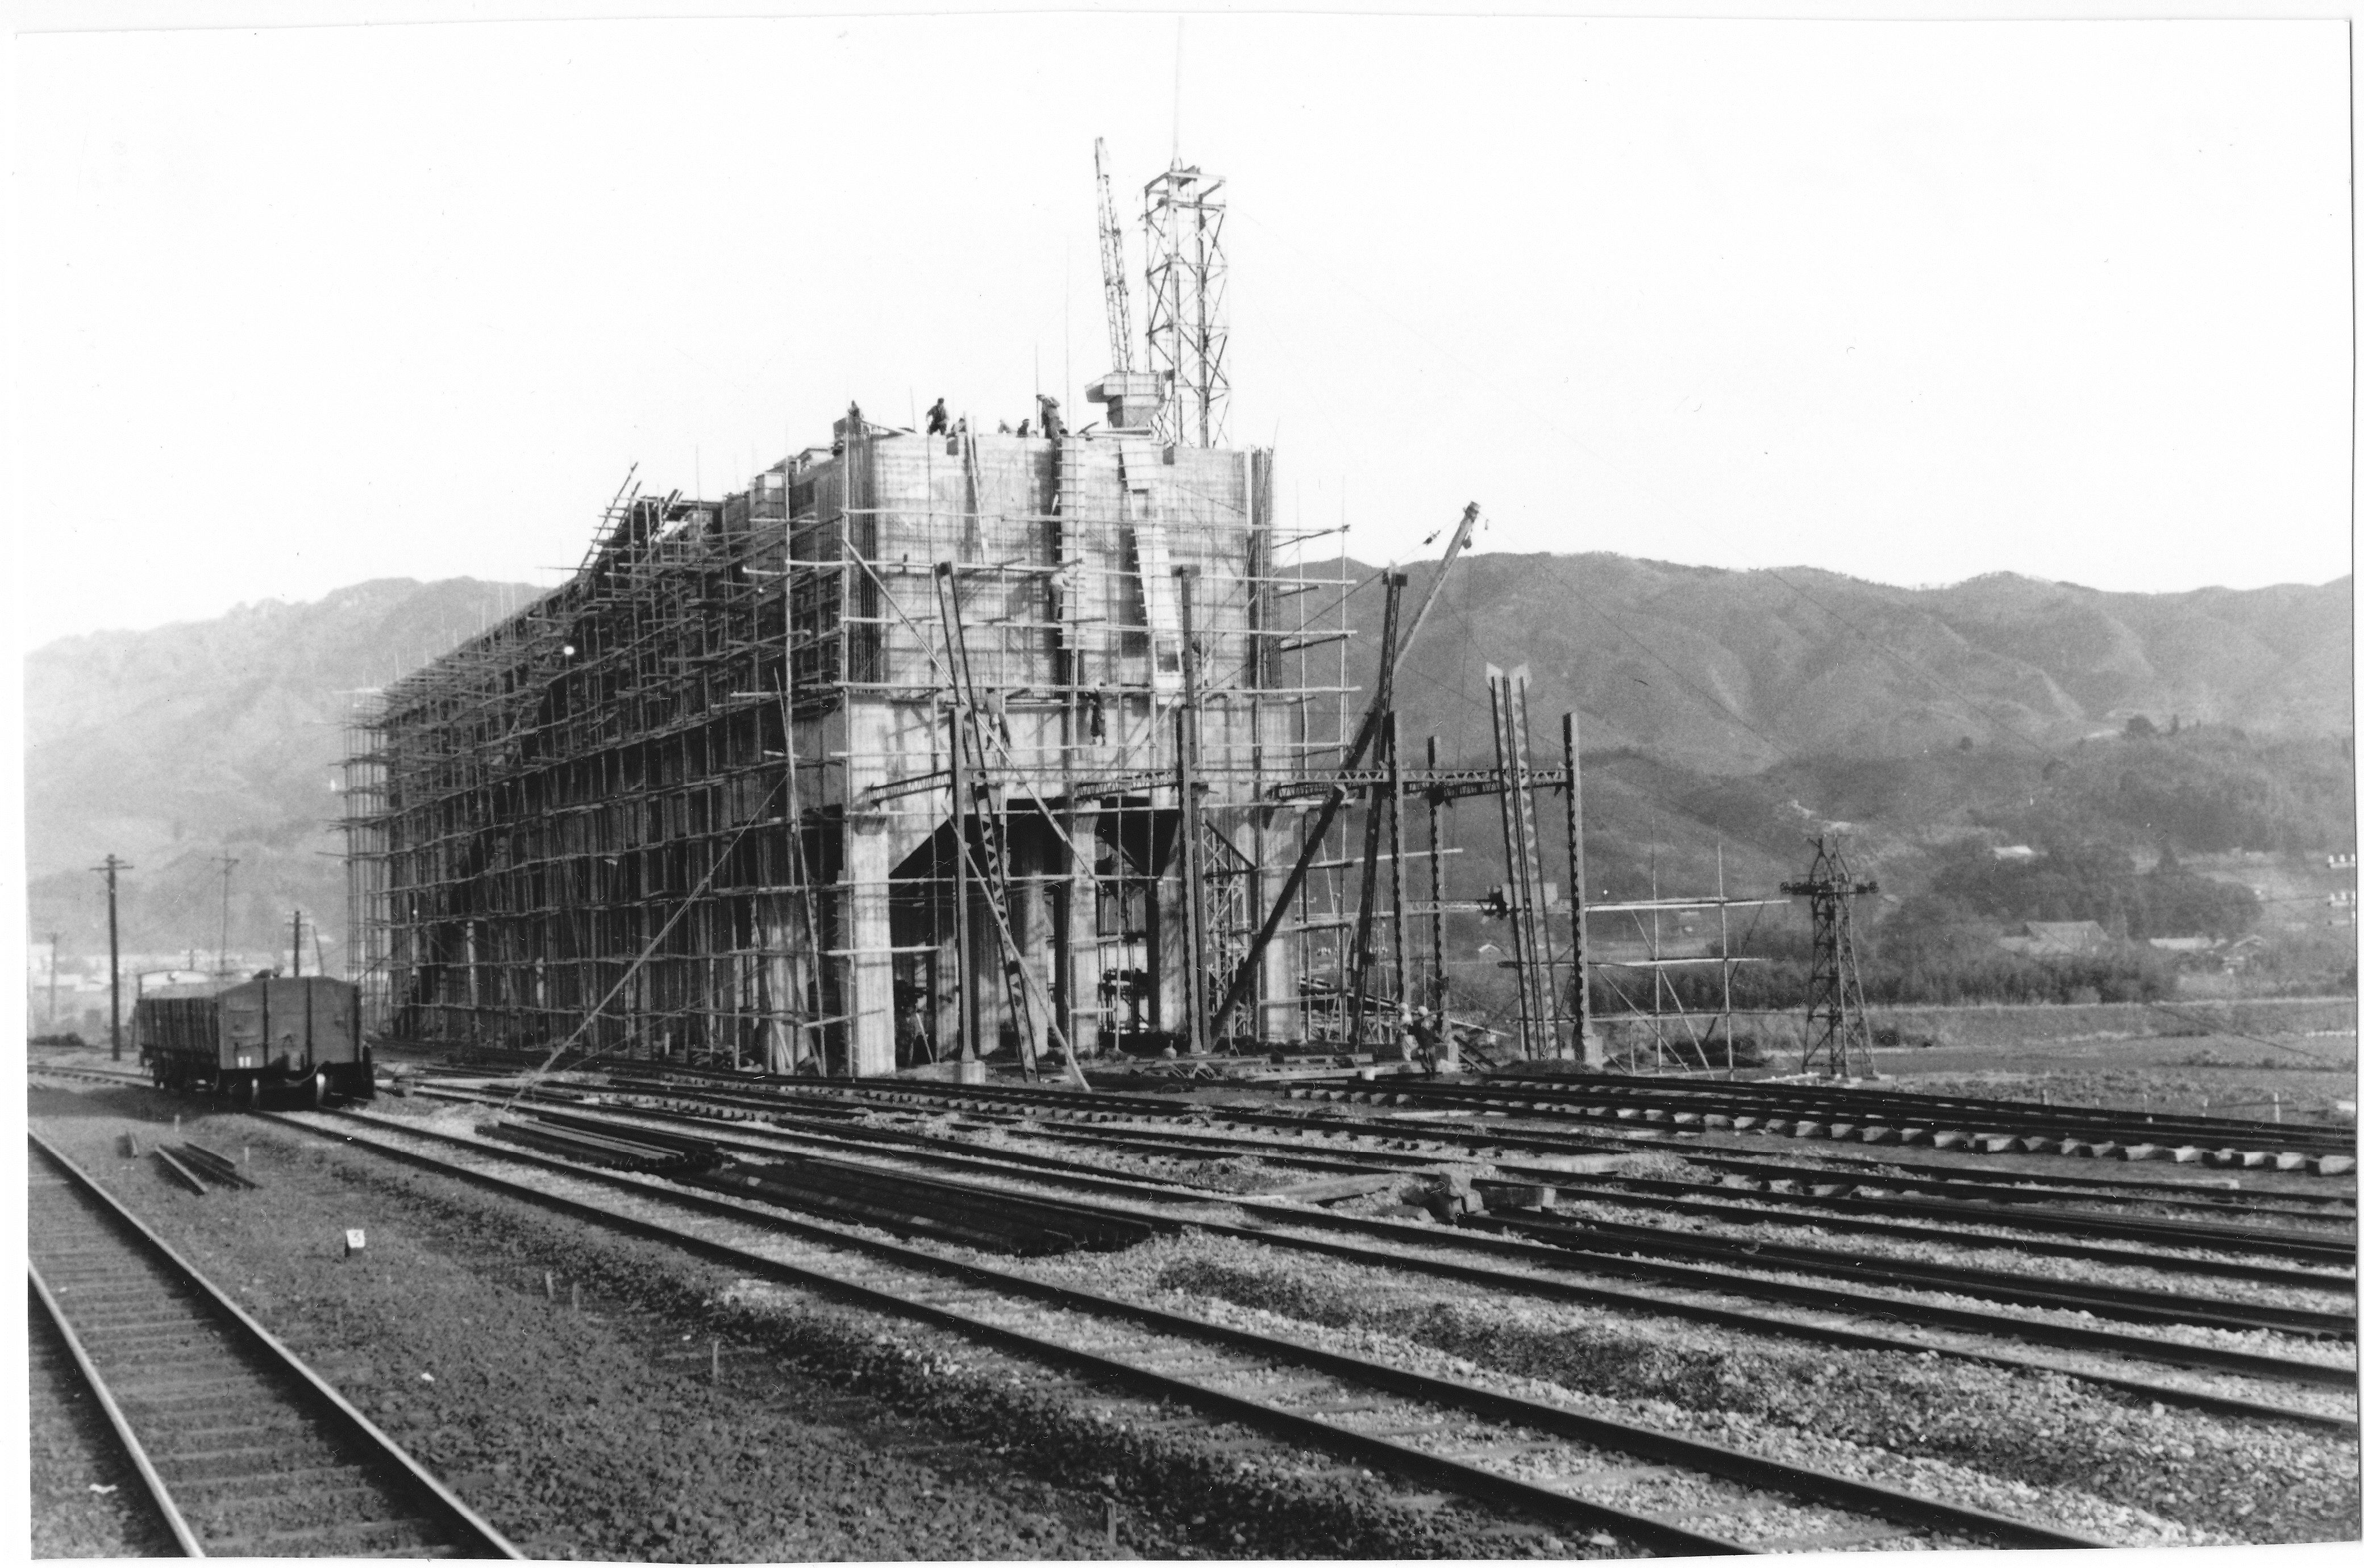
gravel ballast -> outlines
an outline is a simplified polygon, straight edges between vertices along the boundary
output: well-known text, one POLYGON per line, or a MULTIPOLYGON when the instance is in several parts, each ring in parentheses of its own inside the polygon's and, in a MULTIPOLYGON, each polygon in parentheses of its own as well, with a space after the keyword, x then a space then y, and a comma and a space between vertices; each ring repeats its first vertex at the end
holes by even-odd
POLYGON ((157 1122, 94 1112, 151 1109, 145 1091, 34 1092, 34 1123, 162 1232, 530 1555, 688 1561, 1107 1556, 1112 1504, 1119 1555, 1466 1556, 1599 1554, 1600 1545, 1564 1540, 1219 1424, 1110 1394, 949 1335, 768 1284, 369 1155, 225 1117, 189 1134, 252 1151, 262 1191, 194 1196, 114 1154, 115 1136, 129 1127, 152 1142, 157 1122), (349 1262, 340 1251, 346 1228, 367 1231, 364 1252, 349 1262), (711 1379, 715 1339, 724 1341, 721 1382, 711 1379))
MULTIPOLYGON (((1441 1301, 1435 1282, 1332 1260, 1277 1253, 1250 1242, 1190 1234, 1088 1265, 1091 1286, 1218 1317, 1227 1306, 1281 1331, 1427 1370, 1498 1374, 1505 1387, 1645 1425, 1665 1426, 1743 1448, 2136 1544, 2340 1540, 2357 1533, 2357 1444, 2335 1434, 2147 1405, 2062 1376, 2009 1372, 1901 1352, 1836 1352, 1823 1347, 1741 1339, 1692 1324, 1465 1290, 1441 1301)), ((1086 1271, 1073 1259, 1030 1264, 1050 1276, 1086 1271)))
POLYGON ((79 1375, 66 1344, 36 1301, 28 1318, 31 1554, 35 1559, 178 1556, 178 1546, 154 1507, 103 1409, 79 1375))

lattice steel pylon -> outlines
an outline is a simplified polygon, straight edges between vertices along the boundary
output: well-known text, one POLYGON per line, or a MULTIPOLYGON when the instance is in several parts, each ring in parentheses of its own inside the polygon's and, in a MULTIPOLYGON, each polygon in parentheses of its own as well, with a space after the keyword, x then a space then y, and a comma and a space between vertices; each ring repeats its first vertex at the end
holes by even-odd
POLYGON ((1871 1062, 1869 1036, 1852 929, 1852 898, 1879 892, 1877 882, 1855 880, 1841 849, 1828 840, 1812 840, 1816 853, 1807 879, 1781 884, 1783 894, 1809 898, 1812 928, 1801 1073, 1819 1071, 1826 1077, 1877 1076, 1871 1062))
POLYGON ((1222 445, 1229 395, 1226 294, 1228 270, 1221 243, 1226 207, 1221 195, 1224 180, 1205 178, 1198 168, 1177 162, 1144 187, 1148 300, 1146 332, 1150 367, 1164 381, 1155 430, 1163 440, 1183 446, 1213 447, 1222 445))

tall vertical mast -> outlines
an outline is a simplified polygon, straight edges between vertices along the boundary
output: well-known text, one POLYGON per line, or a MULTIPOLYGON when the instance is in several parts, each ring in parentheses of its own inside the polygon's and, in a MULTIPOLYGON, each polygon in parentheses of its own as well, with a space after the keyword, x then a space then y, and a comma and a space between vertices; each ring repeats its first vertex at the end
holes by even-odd
POLYGON ((109 852, 101 866, 94 869, 103 873, 106 878, 110 966, 110 1031, 111 1059, 119 1061, 122 1055, 120 1004, 119 940, 117 916, 117 874, 132 867, 109 852))
POLYGON ((1165 380, 1155 429, 1163 440, 1178 445, 1210 447, 1222 445, 1229 395, 1226 261, 1221 242, 1226 208, 1221 177, 1210 180, 1178 161, 1146 185, 1144 220, 1149 243, 1147 339, 1150 369, 1165 380))

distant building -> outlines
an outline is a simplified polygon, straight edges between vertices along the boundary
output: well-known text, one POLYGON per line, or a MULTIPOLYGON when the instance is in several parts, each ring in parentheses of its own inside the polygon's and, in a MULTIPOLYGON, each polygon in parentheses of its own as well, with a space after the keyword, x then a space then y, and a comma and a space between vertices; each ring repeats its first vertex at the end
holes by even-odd
POLYGON ((2156 937, 2147 939, 2148 945, 2155 950, 2180 953, 2194 953, 2209 951, 2221 945, 2221 940, 2203 936, 2185 937, 2156 937))
POLYGON ((2115 940, 2097 922, 2089 920, 2062 922, 2025 921, 2023 935, 2000 938, 1999 944, 2005 950, 2033 957, 2045 958, 2080 956, 2107 951, 2116 945, 2115 940))

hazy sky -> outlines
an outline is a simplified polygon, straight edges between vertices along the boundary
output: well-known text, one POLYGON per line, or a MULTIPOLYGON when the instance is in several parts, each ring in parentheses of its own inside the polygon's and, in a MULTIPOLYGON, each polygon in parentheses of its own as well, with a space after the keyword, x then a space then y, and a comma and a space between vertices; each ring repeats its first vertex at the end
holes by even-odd
MULTIPOLYGON (((1196 16, 1180 39, 1180 151, 1230 183, 1234 442, 1277 445, 1283 513, 1351 521, 1357 556, 1399 556, 1478 499, 1491 521, 1481 549, 1614 550, 1730 567, 1809 562, 1888 582, 1936 584, 1999 569, 2128 590, 2326 580, 2348 570, 2351 314, 2347 29, 2340 23, 1614 22, 1305 16, 1196 16)), ((15 56, 17 488, 26 639, 192 617, 389 574, 556 581, 631 462, 652 486, 718 494, 826 431, 849 397, 899 423, 940 395, 986 421, 1022 417, 1036 384, 1068 399, 1108 363, 1093 217, 1092 138, 1108 138, 1126 211, 1175 148, 1176 26, 1169 17, 1036 15, 58 33, 20 39, 15 56)))

